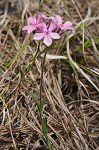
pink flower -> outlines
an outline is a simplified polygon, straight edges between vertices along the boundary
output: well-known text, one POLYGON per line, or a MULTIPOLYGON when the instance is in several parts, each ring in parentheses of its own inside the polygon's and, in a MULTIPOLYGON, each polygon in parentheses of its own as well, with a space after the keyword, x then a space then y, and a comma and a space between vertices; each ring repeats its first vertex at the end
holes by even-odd
POLYGON ((58 28, 56 27, 60 27, 57 29, 61 28, 60 29, 65 31, 66 30, 73 30, 74 28, 72 27, 72 23, 68 21, 64 22, 63 23, 62 17, 58 15, 55 17, 46 17, 44 14, 40 13, 39 12, 37 20, 35 16, 33 16, 28 18, 29 25, 24 26, 22 29, 23 30, 25 30, 29 33, 34 32, 32 31, 36 30, 34 35, 33 38, 35 40, 41 40, 43 39, 44 44, 48 46, 50 46, 52 43, 52 39, 60 39, 60 37, 59 33, 55 33, 60 31, 56 29, 58 28))
POLYGON ((58 28, 59 26, 61 30, 74 30, 73 26, 72 28, 72 23, 68 21, 67 20, 64 24, 62 18, 63 17, 61 17, 58 15, 57 15, 54 20, 54 21, 58 26, 58 28))
POLYGON ((28 21, 30 25, 25 26, 21 29, 24 30, 25 30, 29 33, 34 32, 32 31, 36 30, 36 28, 40 25, 41 15, 40 13, 38 16, 38 19, 36 21, 36 17, 33 16, 28 18, 28 21))
MULTIPOLYGON (((35 33, 33 38, 34 40, 38 40, 45 39, 43 41, 45 45, 50 46, 52 43, 52 39, 60 39, 60 35, 58 33, 52 32, 55 30, 56 26, 54 22, 51 22, 49 27, 47 30, 47 25, 44 23, 42 23, 41 29, 42 27, 42 32, 40 33, 35 33)), ((40 26, 39 25, 39 27, 40 27, 40 26)))

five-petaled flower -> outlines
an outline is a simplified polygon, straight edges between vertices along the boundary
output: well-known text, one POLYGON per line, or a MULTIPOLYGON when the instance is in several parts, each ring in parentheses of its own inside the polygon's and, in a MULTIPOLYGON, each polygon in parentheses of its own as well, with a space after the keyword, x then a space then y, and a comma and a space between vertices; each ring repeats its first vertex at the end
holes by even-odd
POLYGON ((37 18, 33 16, 28 18, 28 21, 30 25, 27 25, 22 28, 22 30, 26 30, 29 34, 30 33, 37 29, 38 26, 42 24, 40 22, 41 18, 41 14, 39 14, 38 17, 38 19, 35 19, 37 18))
POLYGON ((38 33, 35 33, 33 38, 34 40, 38 40, 45 39, 43 41, 45 45, 50 46, 52 43, 52 39, 60 39, 60 35, 58 33, 52 32, 54 31, 56 26, 54 22, 51 22, 51 23, 48 29, 47 28, 46 24, 44 22, 42 25, 42 32, 38 33))

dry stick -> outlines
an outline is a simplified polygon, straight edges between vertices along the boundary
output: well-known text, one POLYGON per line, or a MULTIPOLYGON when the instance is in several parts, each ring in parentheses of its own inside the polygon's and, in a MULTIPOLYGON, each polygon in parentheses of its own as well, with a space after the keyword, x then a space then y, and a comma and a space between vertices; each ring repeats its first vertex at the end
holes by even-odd
MULTIPOLYGON (((40 86, 40 100, 39 98, 40 101, 40 105, 42 101, 42 89, 43 77, 44 65, 47 52, 46 53, 45 51, 43 60, 42 64, 41 73, 40 86)), ((42 119, 42 113, 40 111, 40 122, 42 119)))

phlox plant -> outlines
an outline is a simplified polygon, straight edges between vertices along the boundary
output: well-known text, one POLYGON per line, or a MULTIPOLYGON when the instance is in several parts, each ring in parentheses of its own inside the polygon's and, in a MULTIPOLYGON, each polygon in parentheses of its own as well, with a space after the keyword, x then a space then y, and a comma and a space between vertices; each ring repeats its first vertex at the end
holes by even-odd
MULTIPOLYGON (((50 150, 55 150, 55 149, 51 143, 48 137, 48 127, 47 118, 43 116, 43 110, 44 102, 41 97, 42 88, 43 72, 44 63, 47 51, 49 50, 51 45, 52 45, 53 40, 59 40, 61 38, 61 34, 62 30, 64 32, 68 30, 74 30, 72 23, 68 21, 63 21, 62 17, 58 15, 57 15, 54 17, 48 17, 41 13, 39 13, 37 18, 34 16, 29 17, 28 20, 29 25, 24 26, 22 29, 22 30, 26 30, 29 34, 32 33, 33 33, 33 40, 42 41, 46 46, 46 47, 40 54, 44 53, 45 52, 44 58, 42 64, 41 76, 40 87, 40 96, 39 100, 33 92, 31 93, 32 97, 35 102, 39 112, 40 116, 41 129, 43 134, 43 138, 46 144, 47 149, 50 150)), ((36 57, 35 55, 34 59, 34 61, 36 57)), ((38 49, 37 52, 38 54, 38 49)), ((39 54, 38 55, 39 57, 39 54)))
POLYGON ((37 41, 43 40, 43 43, 48 47, 52 44, 52 40, 56 40, 60 39, 60 31, 74 30, 74 29, 71 22, 68 21, 64 22, 61 16, 57 15, 54 17, 46 17, 44 14, 40 13, 39 13, 37 18, 37 20, 35 16, 32 16, 28 18, 29 25, 24 26, 22 29, 22 30, 26 30, 29 33, 33 32, 34 33, 33 38, 33 40, 39 40, 37 41))

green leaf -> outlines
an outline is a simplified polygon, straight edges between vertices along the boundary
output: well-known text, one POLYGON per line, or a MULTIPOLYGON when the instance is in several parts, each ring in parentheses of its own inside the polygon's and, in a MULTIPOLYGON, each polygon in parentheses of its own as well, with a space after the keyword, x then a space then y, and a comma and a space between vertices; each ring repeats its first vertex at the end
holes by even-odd
POLYGON ((21 81, 22 75, 22 65, 20 63, 19 68, 19 77, 21 81))
POLYGON ((41 123, 42 127, 42 132, 47 139, 48 130, 47 119, 46 117, 44 118, 43 118, 41 123))
POLYGON ((39 0, 39 4, 40 4, 42 0, 39 0))
POLYGON ((39 111, 40 111, 40 103, 38 99, 35 94, 31 92, 32 97, 34 101, 35 101, 39 111))
POLYGON ((40 104, 40 112, 42 112, 44 104, 44 103, 43 99, 40 104))
POLYGON ((26 71, 29 72, 32 68, 31 64, 29 63, 26 68, 26 71))
POLYGON ((55 150, 55 148, 54 148, 48 138, 48 150, 55 150))
POLYGON ((35 101, 38 108, 39 112, 42 112, 44 104, 44 101, 43 100, 40 102, 37 97, 32 91, 31 93, 32 97, 34 101, 35 101))
POLYGON ((30 42, 30 41, 26 43, 25 43, 18 53, 17 53, 13 59, 10 63, 11 66, 19 57, 21 57, 24 52, 27 48, 30 42))
MULTIPOLYGON (((86 48, 88 48, 92 46, 91 41, 87 39, 85 39, 84 46, 86 48)), ((97 44, 99 43, 99 38, 95 39, 94 38, 94 43, 97 44)), ((83 50, 82 45, 81 45, 77 47, 77 50, 82 50, 82 48, 83 50)))
POLYGON ((48 139, 48 150, 53 150, 53 149, 52 145, 48 139))
POLYGON ((51 144, 50 145, 48 148, 48 150, 53 150, 53 148, 51 144))

